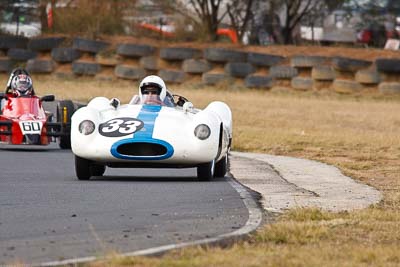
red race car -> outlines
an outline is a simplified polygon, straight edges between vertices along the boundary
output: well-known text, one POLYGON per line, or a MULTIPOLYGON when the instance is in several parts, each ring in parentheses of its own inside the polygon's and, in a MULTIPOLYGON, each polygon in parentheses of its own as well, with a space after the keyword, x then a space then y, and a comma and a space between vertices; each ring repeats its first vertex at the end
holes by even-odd
POLYGON ((0 111, 0 143, 19 145, 19 144, 36 145, 47 145, 52 142, 58 141, 60 148, 67 149, 71 147, 70 136, 70 120, 73 113, 75 111, 73 102, 69 100, 61 101, 57 104, 57 111, 55 122, 53 112, 45 111, 42 104, 43 101, 54 101, 54 95, 47 95, 42 97, 38 97, 33 93, 29 95, 17 95, 8 87, 4 93, 0 93, 1 110, 0 111))

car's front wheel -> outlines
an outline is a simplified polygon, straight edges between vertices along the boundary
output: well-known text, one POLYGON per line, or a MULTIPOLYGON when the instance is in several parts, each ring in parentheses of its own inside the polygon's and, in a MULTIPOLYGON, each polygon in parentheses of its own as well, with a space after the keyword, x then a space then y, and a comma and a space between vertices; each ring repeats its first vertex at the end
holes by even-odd
POLYGON ((199 181, 207 181, 211 180, 214 176, 215 165, 215 161, 213 159, 213 161, 201 164, 197 166, 197 176, 199 181))
POLYGON ((228 159, 228 155, 225 155, 222 159, 215 164, 215 177, 224 177, 227 171, 228 159))
POLYGON ((79 180, 89 180, 92 175, 91 170, 91 162, 88 160, 75 155, 75 167, 76 175, 79 180))

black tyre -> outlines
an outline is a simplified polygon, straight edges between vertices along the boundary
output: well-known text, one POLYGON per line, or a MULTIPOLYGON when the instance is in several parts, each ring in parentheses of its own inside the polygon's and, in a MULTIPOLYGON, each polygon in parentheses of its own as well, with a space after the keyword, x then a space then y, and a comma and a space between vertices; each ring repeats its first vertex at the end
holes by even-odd
POLYGON ((147 70, 158 70, 160 69, 159 66, 158 58, 154 56, 147 56, 145 57, 141 57, 139 61, 141 67, 142 67, 147 70))
POLYGON ((62 127, 61 126, 62 132, 62 133, 58 139, 59 139, 59 147, 62 149, 70 149, 71 147, 71 138, 70 129, 71 119, 72 115, 75 111, 73 102, 70 100, 62 100, 64 101, 60 101, 57 105, 57 122, 61 123, 62 127))
POLYGON ((0 72, 7 72, 7 73, 11 71, 13 67, 13 63, 12 60, 11 60, 7 58, 0 58, 0 72))
POLYGON ((5 36, 0 36, 0 49, 21 48, 26 48, 29 40, 28 38, 20 36, 4 35, 5 36))
POLYGON ((26 68, 30 73, 52 73, 55 67, 55 62, 52 60, 32 59, 31 59, 27 61, 26 68))
POLYGON ((92 164, 90 167, 91 175, 94 176, 103 176, 104 172, 105 174, 106 167, 103 165, 92 164))
POLYGON ((320 56, 310 56, 300 55, 296 55, 291 58, 291 66, 294 67, 305 68, 309 68, 317 66, 319 66, 324 63, 327 59, 326 57, 320 56))
POLYGON ((214 85, 219 83, 226 82, 230 80, 230 78, 227 74, 223 73, 203 73, 202 76, 202 82, 207 85, 214 85))
POLYGON ((291 86, 293 89, 300 90, 311 90, 313 87, 313 81, 311 78, 301 77, 296 77, 291 80, 291 86))
POLYGON ((91 161, 88 160, 75 155, 75 169, 76 175, 79 180, 89 180, 92 175, 91 170, 91 161))
POLYGON ((81 75, 95 75, 101 71, 101 67, 100 64, 91 62, 79 61, 74 61, 72 64, 72 70, 74 74, 81 75))
POLYGON ((43 38, 40 38, 30 39, 27 46, 28 46, 28 49, 34 51, 50 51, 54 48, 58 47, 65 39, 64 37, 47 37, 43 38))
POLYGON ((228 155, 226 155, 219 161, 215 164, 215 171, 214 176, 217 177, 224 177, 227 171, 228 161, 228 155))
POLYGON ((110 44, 106 42, 99 41, 86 39, 80 38, 75 38, 73 41, 73 48, 74 48, 80 51, 93 53, 97 53, 107 48, 110 44))
POLYGON ((119 44, 117 48, 116 53, 119 55, 130 57, 140 57, 149 56, 153 55, 156 51, 156 48, 152 46, 148 45, 136 44, 119 44))
POLYGON ((342 71, 355 72, 362 69, 368 68, 372 63, 371 61, 362 60, 350 58, 340 57, 334 57, 332 61, 333 65, 336 70, 342 71))
POLYGON ((400 61, 399 59, 383 58, 378 58, 375 62, 377 70, 380 72, 389 73, 396 73, 396 74, 400 73, 400 61))
POLYGON ((51 50, 51 55, 54 60, 60 63, 69 63, 79 58, 80 58, 81 54, 78 50, 71 48, 55 48, 51 50))
POLYGON ((230 76, 234 77, 243 78, 252 73, 255 72, 255 68, 249 63, 243 62, 229 62, 231 63, 227 63, 224 68, 225 72, 226 73, 230 76))
POLYGON ((212 69, 212 65, 210 63, 203 59, 186 59, 188 60, 184 60, 182 66, 183 71, 187 73, 200 74, 204 73, 212 69))
POLYGON ((257 75, 250 75, 245 78, 245 86, 249 88, 270 88, 272 87, 274 83, 274 79, 273 78, 269 76, 257 75))
POLYGON ((178 70, 171 70, 165 69, 159 71, 158 74, 165 82, 176 83, 182 83, 185 81, 186 77, 186 76, 185 72, 178 70))
POLYGON ((146 75, 146 71, 142 68, 137 68, 133 66, 125 65, 119 65, 115 68, 114 72, 116 76, 120 78, 134 80, 138 80, 144 78, 146 75))
POLYGON ((37 53, 29 50, 17 48, 12 48, 8 50, 7 55, 10 59, 18 61, 26 61, 30 59, 35 58, 37 55, 37 53))
POLYGON ((296 68, 288 66, 274 66, 270 68, 270 75, 275 78, 280 79, 290 79, 297 76, 298 75, 298 71, 296 68))
POLYGON ((272 55, 268 54, 256 53, 251 53, 251 51, 248 55, 248 62, 256 66, 270 67, 278 64, 284 60, 285 58, 281 56, 272 55))
POLYGON ((169 48, 162 48, 160 51, 160 58, 167 60, 175 61, 176 60, 181 60, 199 58, 202 56, 202 51, 198 49, 181 47, 171 47, 169 48))
POLYGON ((231 50, 223 48, 208 48, 204 50, 204 58, 209 61, 216 62, 246 62, 247 58, 247 54, 246 52, 231 50))
POLYGON ((199 181, 208 181, 210 180, 214 177, 215 165, 214 159, 213 161, 206 163, 205 163, 198 165, 197 170, 197 176, 199 181))

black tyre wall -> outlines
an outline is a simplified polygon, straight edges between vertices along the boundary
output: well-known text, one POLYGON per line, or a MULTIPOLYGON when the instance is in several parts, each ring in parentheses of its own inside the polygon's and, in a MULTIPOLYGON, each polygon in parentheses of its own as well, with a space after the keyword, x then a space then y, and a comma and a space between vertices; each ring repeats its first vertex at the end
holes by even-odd
POLYGON ((221 63, 230 62, 245 62, 247 59, 247 53, 245 52, 238 51, 221 48, 206 48, 203 53, 205 59, 214 62, 223 62, 221 63))
POLYGON ((105 49, 109 46, 109 43, 98 41, 80 38, 75 38, 73 41, 73 48, 74 48, 80 51, 93 53, 97 53, 105 49))
POLYGON ((54 48, 56 48, 66 39, 63 37, 51 37, 47 38, 42 38, 30 39, 28 43, 28 49, 32 50, 33 51, 50 51, 54 48))
POLYGON ((74 61, 72 64, 72 70, 74 74, 81 75, 96 75, 99 71, 100 73, 101 68, 100 64, 96 63, 80 61, 74 61))
POLYGON ((5 58, 7 59, 0 59, 0 72, 7 72, 7 73, 11 71, 13 67, 13 63, 12 60, 5 58))
POLYGON ((120 78, 134 80, 138 80, 143 78, 146 76, 146 72, 144 69, 140 68, 136 68, 131 66, 123 65, 117 65, 115 69, 115 75, 120 78))
POLYGON ((43 60, 35 59, 31 59, 27 61, 26 68, 30 73, 52 73, 55 67, 55 62, 52 60, 43 60))
POLYGON ((56 48, 52 49, 51 55, 54 60, 60 63, 68 63, 72 62, 77 59, 81 56, 81 54, 78 50, 71 48, 56 48))
POLYGON ((186 77, 186 76, 185 72, 177 70, 171 70, 165 69, 159 71, 158 74, 165 82, 176 83, 182 83, 185 81, 186 77))
POLYGON ((149 45, 131 44, 119 44, 117 48, 117 54, 120 55, 130 57, 139 57, 150 56, 154 54, 156 50, 155 47, 149 45))
POLYGON ((26 48, 29 40, 28 38, 19 36, 10 36, 4 35, 6 36, 0 36, 0 49, 20 48, 26 48))
POLYGON ((250 63, 256 66, 266 67, 270 67, 276 65, 285 59, 284 57, 280 56, 266 54, 258 53, 248 53, 248 57, 247 58, 249 63, 250 63))
POLYGON ((290 79, 297 76, 298 74, 298 70, 295 68, 288 66, 274 66, 270 68, 270 75, 275 78, 282 79, 290 79))
POLYGON ((273 86, 274 80, 273 78, 269 76, 257 75, 250 75, 245 78, 245 85, 246 87, 255 88, 270 88, 273 86))
POLYGON ((202 82, 207 85, 215 85, 215 84, 227 81, 229 81, 230 77, 227 74, 223 73, 203 73, 202 76, 202 82))
POLYGON ((372 62, 364 60, 340 57, 334 57, 332 61, 334 68, 340 71, 356 72, 356 71, 369 67, 372 63, 372 62))
POLYGON ((207 61, 203 59, 188 59, 183 61, 182 67, 183 71, 187 73, 200 74, 204 73, 212 69, 212 65, 207 61))
POLYGON ((17 48, 12 48, 8 50, 7 55, 10 59, 18 61, 26 61, 30 59, 35 58, 37 55, 37 53, 29 50, 17 48))
POLYGON ((242 62, 230 62, 232 63, 227 63, 224 68, 226 73, 231 76, 234 77, 236 77, 243 78, 252 73, 256 70, 255 69, 250 63, 242 62))
POLYGON ((378 58, 375 62, 377 69, 379 72, 392 73, 396 73, 396 74, 400 73, 400 60, 398 59, 378 58))
POLYGON ((172 48, 162 48, 160 51, 160 58, 167 60, 173 60, 171 61, 178 60, 183 60, 187 59, 200 58, 202 55, 202 51, 198 49, 190 48, 185 48, 176 47, 172 48))
POLYGON ((296 55, 291 58, 291 65, 292 67, 307 68, 316 67, 314 66, 319 66, 324 63, 327 59, 326 57, 318 56, 310 56, 300 55, 296 55))

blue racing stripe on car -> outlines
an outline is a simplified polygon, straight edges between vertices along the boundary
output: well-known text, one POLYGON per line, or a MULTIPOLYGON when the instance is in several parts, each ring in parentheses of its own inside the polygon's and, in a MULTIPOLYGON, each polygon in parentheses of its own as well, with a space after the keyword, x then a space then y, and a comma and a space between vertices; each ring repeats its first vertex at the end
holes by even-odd
POLYGON ((153 137, 154 128, 155 122, 162 108, 161 106, 155 105, 143 105, 137 117, 137 119, 143 122, 144 124, 143 128, 137 132, 133 134, 132 138, 124 139, 117 142, 112 145, 111 149, 111 153, 114 157, 122 159, 141 160, 160 160, 170 158, 174 153, 174 148, 167 142, 163 140, 155 139, 153 137), (161 145, 165 147, 166 151, 165 155, 149 156, 141 156, 123 155, 118 152, 118 147, 121 145, 127 144, 130 143, 149 143, 161 145))
POLYGON ((154 129, 154 125, 156 118, 157 118, 162 107, 157 105, 143 105, 141 110, 138 115, 137 119, 138 119, 144 122, 144 127, 139 131, 134 134, 134 138, 143 139, 151 139, 153 134, 154 129))

